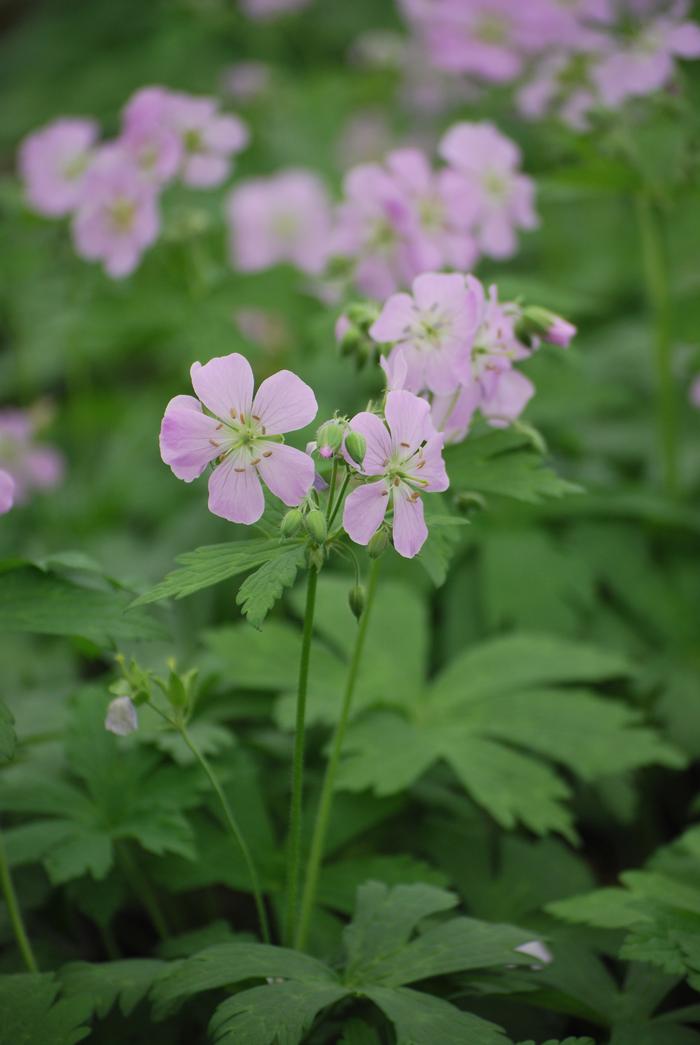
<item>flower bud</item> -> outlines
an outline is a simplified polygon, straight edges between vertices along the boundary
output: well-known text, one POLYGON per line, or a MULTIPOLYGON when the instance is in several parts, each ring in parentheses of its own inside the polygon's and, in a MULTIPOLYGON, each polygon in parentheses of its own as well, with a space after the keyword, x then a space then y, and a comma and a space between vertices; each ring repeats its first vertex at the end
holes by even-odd
POLYGON ((360 466, 362 466, 366 452, 366 439, 361 433, 351 430, 346 437, 345 446, 347 452, 354 462, 360 466))
POLYGON ((325 517, 323 513, 320 509, 315 508, 308 512, 305 517, 304 522, 307 532, 317 544, 322 544, 325 540, 327 536, 327 526, 325 517))
POLYGON ((321 571, 325 561, 325 556, 323 547, 311 547, 308 552, 308 563, 309 567, 321 571))
POLYGON ((351 610, 356 619, 359 621, 362 615, 365 606, 366 596, 364 586, 357 584, 350 589, 348 596, 348 602, 351 610))
POLYGON ((370 558, 378 560, 385 551, 389 542, 389 534, 385 527, 381 526, 373 535, 368 542, 367 548, 370 558))
POLYGON ((120 696, 111 701, 108 707, 105 722, 105 728, 114 734, 120 736, 124 736, 134 732, 138 729, 138 717, 136 708, 130 698, 126 696, 120 696))
POLYGON ((459 513, 468 517, 482 510, 486 507, 486 502, 483 496, 476 492, 469 491, 465 491, 457 494, 454 498, 453 504, 459 513))
POLYGON ((516 325, 516 336, 528 344, 538 338, 552 344, 562 347, 568 347, 577 330, 575 326, 553 312, 543 307, 537 306, 527 306, 523 311, 521 316, 516 325))
POLYGON ((291 537, 298 533, 303 523, 303 514, 299 508, 292 508, 284 515, 280 523, 280 530, 283 537, 291 537))
POLYGON ((318 430, 316 436, 317 449, 321 456, 325 458, 329 458, 341 447, 344 433, 344 427, 337 421, 326 421, 318 430))

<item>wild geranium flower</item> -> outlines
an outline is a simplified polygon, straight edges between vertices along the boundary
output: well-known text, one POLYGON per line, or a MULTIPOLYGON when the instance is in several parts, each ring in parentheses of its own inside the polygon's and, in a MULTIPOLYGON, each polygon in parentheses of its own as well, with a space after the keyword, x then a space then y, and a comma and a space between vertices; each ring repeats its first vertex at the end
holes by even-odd
POLYGON ((36 416, 29 411, 7 408, 0 411, 0 474, 0 511, 7 511, 12 505, 26 502, 34 491, 48 490, 58 485, 62 480, 65 466, 63 456, 53 447, 36 442, 37 424, 36 416), (8 505, 2 510, 1 504, 8 505))
POLYGON ((263 515, 264 498, 261 480, 275 496, 291 507, 301 503, 314 482, 314 463, 308 455, 283 443, 283 434, 305 427, 316 415, 318 409, 313 390, 294 374, 284 369, 264 380, 255 395, 253 372, 244 356, 234 353, 224 357, 216 357, 205 364, 195 363, 191 369, 192 384, 197 397, 179 395, 171 400, 166 409, 160 432, 161 457, 177 477, 189 482, 198 477, 211 462, 217 463, 209 479, 209 508, 211 512, 234 523, 253 524, 263 515))
POLYGON ((168 118, 171 125, 180 136, 183 154, 180 176, 184 183, 194 188, 209 188, 221 184, 230 173, 232 156, 241 151, 247 143, 249 135, 245 124, 237 116, 220 114, 215 99, 204 97, 196 97, 180 93, 171 93, 168 118))
POLYGON ((112 700, 108 706, 105 722, 106 730, 118 736, 125 736, 137 731, 139 723, 137 709, 129 697, 121 696, 112 700))
POLYGON ((520 171, 521 152, 516 144, 498 131, 490 122, 470 123, 462 122, 451 127, 440 142, 439 149, 441 156, 467 180, 474 194, 477 213, 475 236, 480 249, 491 258, 506 258, 512 256, 517 247, 516 228, 533 229, 538 223, 534 208, 534 182, 520 171))
POLYGON ((173 94, 160 86, 150 86, 139 90, 130 99, 124 108, 122 120, 123 129, 119 142, 131 155, 144 176, 162 185, 174 178, 182 161, 183 151, 182 139, 175 131, 170 118, 173 105, 173 94))
POLYGON ((40 213, 52 217, 61 216, 72 212, 81 200, 84 180, 98 132, 97 124, 91 120, 75 118, 62 118, 30 134, 21 145, 19 156, 19 166, 27 198, 31 206, 40 213))
POLYGON ((13 477, 6 471, 0 468, 0 515, 6 513, 12 508, 15 498, 15 483, 13 477))
POLYGON ((267 178, 257 178, 239 184, 228 197, 227 212, 231 234, 230 250, 234 267, 240 271, 258 271, 283 262, 291 263, 307 274, 319 274, 325 265, 331 224, 330 202, 323 182, 312 172, 300 169, 291 169, 267 178))
POLYGON ((393 343, 392 356, 402 355, 407 367, 404 387, 413 392, 419 392, 425 389, 440 394, 451 393, 461 384, 467 383, 471 378, 471 354, 472 340, 480 318, 481 297, 479 282, 459 274, 442 274, 426 273, 416 278, 412 285, 412 295, 401 293, 391 296, 385 304, 378 318, 370 328, 370 336, 379 343, 393 343))
POLYGON ((394 546, 399 554, 410 559, 419 552, 428 536, 421 497, 423 493, 445 491, 449 483, 442 456, 444 437, 434 431, 430 418, 430 406, 426 401, 405 390, 387 393, 385 412, 386 424, 375 414, 364 412, 354 415, 349 424, 351 430, 360 433, 366 439, 366 452, 361 471, 364 476, 377 479, 358 487, 349 494, 344 505, 343 526, 354 543, 366 545, 381 525, 389 508, 393 509, 392 525, 394 546))
POLYGON ((73 235, 76 251, 85 259, 102 261, 107 274, 114 278, 124 278, 136 268, 144 250, 156 240, 160 223, 155 187, 145 180, 132 160, 125 155, 117 144, 103 147, 93 164, 85 182, 83 198, 73 220, 73 235))

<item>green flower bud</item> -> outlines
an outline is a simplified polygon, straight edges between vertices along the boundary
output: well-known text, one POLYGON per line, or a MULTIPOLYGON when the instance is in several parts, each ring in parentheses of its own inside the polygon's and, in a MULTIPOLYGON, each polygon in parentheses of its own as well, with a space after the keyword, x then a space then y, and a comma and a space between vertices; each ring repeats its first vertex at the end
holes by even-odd
POLYGON ((303 523, 303 514, 299 508, 292 508, 283 517, 280 523, 280 530, 283 537, 291 537, 298 533, 303 523))
POLYGON ((348 596, 348 602, 351 610, 356 619, 359 621, 362 615, 365 606, 366 596, 364 586, 357 584, 350 589, 348 596))
POLYGON ((379 314, 379 308, 374 303, 366 302, 357 302, 349 305, 345 311, 345 315, 349 321, 363 332, 366 333, 371 325, 375 322, 379 314))
POLYGON ((457 494, 454 498, 453 502, 456 509, 463 515, 468 516, 475 514, 486 508, 486 502, 484 497, 477 492, 465 491, 457 494))
POLYGON ((304 522, 307 532, 317 544, 322 544, 325 540, 327 536, 327 526, 325 517, 323 513, 320 509, 315 508, 308 512, 305 517, 304 522))
POLYGON ((344 427, 337 421, 327 421, 318 429, 316 437, 317 447, 322 457, 326 458, 330 457, 339 449, 342 444, 344 432, 344 427))
POLYGON ((308 552, 308 563, 310 568, 314 568, 318 571, 322 570, 325 560, 325 555, 322 547, 311 547, 308 552))
POLYGON ((389 543, 389 534, 385 527, 382 526, 375 532, 368 543, 367 548, 370 558, 377 559, 384 553, 389 543))
POLYGON ((366 440, 364 436, 358 432, 351 430, 346 437, 345 444, 346 449, 349 455, 358 465, 362 466, 366 452, 366 440))

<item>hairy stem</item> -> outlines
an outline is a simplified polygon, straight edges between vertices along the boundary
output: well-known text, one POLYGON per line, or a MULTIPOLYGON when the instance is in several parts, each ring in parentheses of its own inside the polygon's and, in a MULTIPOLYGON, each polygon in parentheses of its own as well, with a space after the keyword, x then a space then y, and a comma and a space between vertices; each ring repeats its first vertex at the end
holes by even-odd
POLYGON ((0 831, 0 886, 7 906, 10 922, 20 951, 25 964, 29 972, 35 973, 39 971, 27 933, 25 928, 21 910, 14 887, 1 833, 0 831))
POLYGON ((672 496, 676 493, 678 478, 678 439, 672 350, 671 309, 666 252, 661 217, 657 206, 647 194, 641 192, 637 197, 637 211, 648 298, 654 321, 654 358, 656 378, 658 444, 662 478, 666 492, 672 496))
POLYGON ((270 935, 267 914, 263 900, 259 877, 249 849, 242 834, 226 796, 209 762, 199 749, 192 739, 185 725, 179 724, 178 728, 185 743, 199 763, 206 775, 219 801, 227 825, 232 836, 244 859, 251 882, 262 936, 265 943, 270 943, 270 935))
POLYGON ((373 600, 376 589, 379 564, 379 559, 373 561, 370 573, 365 607, 359 622, 353 651, 349 667, 340 715, 332 741, 331 750, 323 782, 309 854, 299 923, 295 944, 301 950, 306 944, 311 916, 313 911, 333 799, 336 778, 359 670, 361 664, 373 600))
POLYGON ((309 668, 318 575, 317 569, 311 564, 308 574, 305 612, 298 681, 291 801, 290 805, 287 868, 286 901, 284 923, 284 941, 290 945, 294 938, 297 920, 298 896, 301 855, 304 756, 305 750, 305 723, 309 668))
POLYGON ((348 469, 334 506, 333 507, 328 519, 328 529, 330 530, 341 504, 351 478, 351 471, 348 469))

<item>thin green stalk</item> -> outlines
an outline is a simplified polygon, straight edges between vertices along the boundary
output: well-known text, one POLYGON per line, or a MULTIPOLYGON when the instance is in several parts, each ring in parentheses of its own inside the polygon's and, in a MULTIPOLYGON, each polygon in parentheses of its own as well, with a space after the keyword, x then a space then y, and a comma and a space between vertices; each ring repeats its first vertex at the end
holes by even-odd
POLYGON ((307 865, 298 931, 295 940, 296 948, 303 949, 306 944, 311 916, 313 911, 333 799, 336 778, 359 670, 361 664, 372 606, 375 594, 380 559, 375 559, 370 571, 365 607, 359 622, 339 718, 334 734, 321 792, 307 865))
POLYGON ((330 530, 346 491, 351 478, 351 473, 349 469, 348 470, 335 503, 328 519, 328 529, 330 530))
POLYGON ((25 964, 30 973, 35 973, 39 971, 28 936, 26 932, 20 907, 14 887, 1 833, 0 831, 0 885, 7 907, 11 925, 20 951, 25 964))
POLYGON ((164 940, 168 938, 169 932, 166 920, 150 883, 134 859, 129 847, 129 842, 118 844, 117 849, 118 859, 127 882, 147 913, 160 939, 164 940))
POLYGON ((318 575, 317 569, 311 564, 308 574, 303 634, 298 681, 291 801, 290 807, 287 865, 287 881, 284 926, 284 941, 290 944, 294 938, 297 916, 301 851, 303 782, 305 742, 305 723, 309 668, 318 575))
POLYGON ((653 200, 647 194, 641 193, 637 197, 637 211, 648 298, 654 320, 655 367, 657 392, 657 417, 659 452, 663 482, 666 491, 671 497, 676 493, 678 481, 678 437, 673 366, 671 321, 671 308, 666 251, 660 214, 653 200))
POLYGON ((333 501, 336 486, 338 467, 338 457, 334 456, 329 486, 327 506, 326 507, 326 517, 328 522, 330 517, 333 501))
POLYGON ((233 837, 243 856, 251 881, 262 937, 266 943, 270 943, 270 935, 267 914, 263 900, 259 877, 249 849, 235 818, 225 794, 217 778, 208 761, 191 738, 184 724, 177 724, 178 728, 184 741, 204 771, 219 801, 227 824, 233 837))

